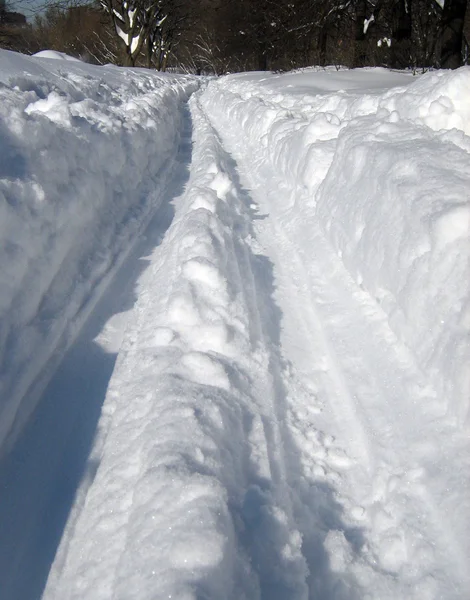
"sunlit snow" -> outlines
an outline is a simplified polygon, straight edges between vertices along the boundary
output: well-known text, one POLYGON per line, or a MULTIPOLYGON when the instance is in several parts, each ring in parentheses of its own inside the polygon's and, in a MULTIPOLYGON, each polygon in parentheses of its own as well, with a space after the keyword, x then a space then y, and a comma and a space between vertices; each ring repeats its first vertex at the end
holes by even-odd
POLYGON ((53 52, 31 57, 0 51, 0 241, 0 375, 0 600, 230 599, 244 600, 461 600, 470 596, 470 458, 468 433, 470 394, 470 67, 416 76, 379 69, 309 69, 287 74, 245 73, 215 79, 159 74, 147 70, 89 66, 53 52))

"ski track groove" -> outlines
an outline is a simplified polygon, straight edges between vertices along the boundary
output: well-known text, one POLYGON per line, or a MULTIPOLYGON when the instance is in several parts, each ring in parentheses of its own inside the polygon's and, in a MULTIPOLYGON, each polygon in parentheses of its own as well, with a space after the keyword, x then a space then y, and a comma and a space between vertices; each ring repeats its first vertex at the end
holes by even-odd
MULTIPOLYGON (((76 498, 67 522, 67 526, 62 539, 55 561, 57 566, 56 571, 51 571, 50 580, 54 581, 58 572, 64 568, 70 543, 73 539, 77 523, 80 518, 81 513, 88 503, 93 502, 93 483, 105 450, 107 440, 111 429, 115 424, 113 417, 113 407, 104 407, 100 420, 96 438, 88 462, 89 466, 76 494, 76 498)), ((184 180, 183 172, 191 160, 191 153, 189 141, 191 129, 188 107, 182 106, 183 126, 178 149, 171 168, 171 175, 166 177, 160 193, 164 197, 172 197, 176 181, 184 180)), ((113 575, 119 572, 119 565, 125 552, 129 536, 128 527, 131 510, 134 500, 134 494, 139 477, 143 474, 136 469, 132 474, 126 473, 127 482, 122 486, 126 491, 128 500, 126 510, 122 511, 123 516, 118 527, 122 530, 120 549, 113 575)), ((130 333, 120 346, 116 363, 124 362, 127 354, 133 346, 132 330, 137 318, 135 311, 131 311, 126 328, 130 333)), ((161 221, 169 220, 162 237, 159 233, 160 243, 167 237, 171 224, 172 216, 167 217, 168 208, 164 202, 149 220, 148 226, 144 229, 142 236, 145 244, 147 236, 147 228, 152 228, 154 220, 165 213, 161 221)), ((113 471, 109 484, 112 488, 116 483, 116 473, 113 471)), ((111 397, 117 395, 113 388, 113 381, 111 377, 109 392, 111 397)), ((129 437, 124 442, 124 452, 128 451, 129 437)), ((112 590, 110 585, 106 594, 111 598, 112 590)), ((117 511, 111 508, 109 512, 113 514, 114 519, 117 511)), ((136 433, 136 427, 129 427, 131 433, 136 433)), ((140 431, 133 439, 138 439, 140 431)), ((101 506, 97 509, 105 513, 101 506)), ((133 407, 129 407, 130 412, 134 411, 133 407)), ((141 446, 137 444, 137 452, 141 446)), ((123 465, 127 458, 123 457, 123 465)), ((115 576, 110 576, 111 581, 115 576)), ((151 232, 152 237, 156 236, 151 232)))
MULTIPOLYGON (((309 479, 306 475, 305 468, 299 461, 299 449, 295 447, 295 442, 287 424, 292 418, 293 407, 289 406, 287 381, 292 378, 284 373, 289 369, 288 362, 283 357, 279 339, 273 339, 269 311, 259 309, 261 304, 267 305, 274 302, 274 298, 266 299, 266 292, 263 285, 255 281, 253 275, 257 270, 255 265, 249 269, 251 289, 258 291, 250 303, 257 306, 256 312, 269 354, 267 369, 271 381, 264 395, 272 398, 271 410, 274 418, 264 417, 263 424, 270 472, 278 486, 282 485, 281 495, 284 499, 280 504, 289 505, 291 511, 294 504, 298 504, 299 500, 297 496, 305 481, 309 479), (268 311, 268 317, 262 317, 268 311)), ((302 313, 298 316, 309 332, 315 331, 314 339, 319 336, 319 344, 327 348, 327 354, 331 360, 334 357, 321 326, 321 321, 312 309, 306 313, 302 313), (309 323, 313 320, 315 325, 309 323)), ((349 391, 341 376, 341 371, 333 360, 334 367, 330 370, 336 371, 332 381, 328 378, 331 395, 340 396, 349 396, 349 391)), ((258 239, 261 232, 255 226, 251 234, 251 245, 254 257, 270 261, 258 239)), ((314 538, 314 552, 316 558, 324 552, 320 546, 324 539, 318 542, 318 532, 305 532, 300 528, 303 536, 314 538)), ((300 275, 300 280, 306 281, 306 272, 300 260, 294 252, 291 256, 296 262, 294 270, 295 275, 300 275)), ((333 578, 326 584, 319 581, 326 576, 322 572, 313 585, 318 591, 325 592, 326 585, 335 586, 336 582, 333 578)), ((232 163, 233 175, 238 182, 243 172, 230 152, 226 150, 232 163)), ((238 183, 244 197, 244 201, 247 206, 254 206, 256 199, 243 187, 243 183, 238 183)), ((352 540, 356 535, 359 528, 339 522, 339 518, 335 517, 336 525, 346 528, 352 540)), ((302 512, 309 511, 310 499, 308 494, 301 500, 302 512)), ((300 292, 299 277, 295 277, 295 289, 300 292)), ((336 492, 329 499, 336 503, 336 492)), ((281 263, 278 259, 275 263, 279 270, 281 263)), ((322 561, 327 563, 327 558, 322 555, 322 561)), ((297 520, 306 521, 305 515, 297 520)), ((362 429, 360 423, 356 423, 357 428, 362 429)), ((361 429, 361 439, 365 437, 361 429)), ((315 486, 315 482, 310 482, 310 486, 315 486)), ((316 575, 312 568, 312 576, 316 575)), ((354 410, 349 412, 354 416, 354 410)), ((295 514, 291 514, 295 521, 295 514)), ((314 459, 308 461, 315 463, 314 459)), ((274 310, 279 310, 276 305, 274 310)))
MULTIPOLYGON (((398 401, 397 392, 384 364, 402 381, 402 389, 408 390, 408 404, 417 409, 426 401, 434 406, 436 414, 442 411, 433 391, 427 385, 406 348, 400 344, 388 326, 383 311, 367 293, 357 287, 346 273, 318 230, 312 236, 312 248, 319 245, 321 256, 309 255, 309 269, 291 240, 297 238, 295 227, 288 236, 283 229, 282 216, 272 211, 265 221, 257 221, 255 236, 265 246, 279 276, 278 286, 283 288, 281 308, 300 304, 292 294, 295 289, 304 300, 304 313, 293 318, 301 324, 300 330, 307 331, 316 348, 327 359, 327 366, 320 379, 320 385, 337 424, 346 422, 353 425, 353 435, 340 437, 346 444, 346 459, 358 473, 355 477, 380 505, 382 513, 393 519, 394 506, 388 506, 387 489, 396 485, 396 481, 406 481, 408 472, 419 479, 421 470, 405 463, 402 455, 389 465, 376 439, 385 433, 391 440, 400 438, 403 413, 410 412, 409 406, 402 405, 398 412, 399 420, 390 425, 381 422, 381 417, 374 408, 374 398, 385 398, 389 401, 398 401), (342 330, 336 328, 334 317, 321 315, 325 304, 337 315, 346 314, 350 322, 356 321, 364 334, 370 334, 378 357, 373 368, 375 354, 361 342, 356 348, 360 358, 344 362, 344 358, 354 350, 350 340, 342 341, 342 330), (318 270, 321 261, 331 269, 328 278, 318 270), (342 296, 335 298, 330 290, 339 290, 343 287, 342 296), (275 245, 282 240, 282 260, 275 245), (289 256, 289 275, 285 271, 285 256, 289 256), (422 381, 411 391, 409 383, 422 381), (379 374, 386 377, 382 382, 377 379, 379 374), (357 312, 354 316, 350 306, 354 306, 357 312), (380 359, 390 359, 381 364, 380 359)), ((456 548, 455 540, 432 496, 424 486, 424 493, 416 494, 417 485, 407 492, 400 491, 412 507, 408 512, 422 518, 421 531, 405 531, 406 540, 400 530, 390 543, 397 545, 397 556, 388 556, 386 548, 380 541, 380 521, 368 523, 360 514, 367 511, 367 493, 363 493, 356 506, 349 496, 356 496, 349 483, 343 483, 341 459, 325 461, 336 485, 339 502, 349 511, 361 516, 358 520, 348 514, 349 525, 354 531, 354 520, 361 531, 366 526, 375 538, 360 542, 357 550, 371 545, 376 548, 368 551, 369 557, 357 556, 359 560, 366 560, 379 577, 383 577, 391 587, 396 573, 403 571, 404 565, 400 555, 412 556, 416 539, 425 539, 423 552, 432 551, 438 564, 445 563, 448 572, 456 571, 460 579, 464 579, 465 567, 461 559, 464 553, 453 550, 451 559, 445 559, 447 547, 456 548), (433 540, 431 550, 426 550, 426 540, 433 540)), ((267 200, 260 206, 260 198, 267 197, 266 192, 256 190, 256 183, 247 178, 247 186, 255 191, 247 192, 247 201, 267 213, 278 203, 267 200)), ((224 141, 229 140, 228 147, 234 147, 233 156, 240 160, 238 171, 247 174, 242 158, 245 153, 226 129, 224 141)), ((299 481, 305 479, 315 486, 315 478, 308 477, 306 466, 316 463, 315 453, 303 461, 299 480, 292 485, 299 490, 299 481)), ((301 499, 303 506, 298 519, 305 522, 308 518, 308 494, 301 499)), ((321 583, 313 581, 312 590, 326 592, 321 583)), ((445 567, 436 576, 444 581, 448 580, 445 567)), ((303 530, 305 538, 319 535, 303 530)), ((355 594, 350 585, 345 582, 348 593, 355 594)), ((288 409, 295 412, 295 400, 288 409)), ((437 573, 428 573, 428 579, 433 579, 437 573)), ((308 562, 315 580, 314 566, 308 562)), ((276 194, 282 195, 282 182, 276 194)), ((419 456, 419 452, 410 452, 411 456, 419 456)), ((264 184, 261 174, 259 188, 264 184)), ((414 436, 409 436, 411 448, 414 436)), ((289 364, 288 356, 283 358, 289 364)))
MULTIPOLYGON (((256 345, 261 347, 264 375, 261 383, 253 383, 256 389, 255 398, 265 398, 265 403, 259 406, 262 430, 262 446, 266 456, 257 458, 260 462, 269 464, 269 477, 271 481, 266 491, 273 493, 273 508, 279 507, 286 514, 292 529, 296 528, 292 512, 292 502, 288 481, 285 451, 285 441, 281 424, 284 420, 284 410, 283 383, 276 342, 270 333, 270 327, 263 315, 268 312, 270 319, 277 307, 272 305, 273 301, 265 282, 256 277, 258 256, 252 245, 248 243, 249 253, 246 245, 242 246, 235 243, 234 250, 237 257, 238 277, 246 284, 248 279, 249 285, 242 288, 249 314, 255 317, 250 323, 251 336, 256 345)), ((199 103, 198 107, 204 115, 220 145, 220 149, 228 165, 227 174, 234 184, 236 192, 243 198, 244 203, 249 205, 250 199, 245 197, 245 191, 241 189, 240 174, 236 163, 226 148, 208 116, 199 103)), ((272 581, 266 580, 266 573, 262 572, 258 574, 261 581, 261 598, 266 599, 284 598, 283 592, 279 590, 276 574, 271 573, 272 581)), ((300 591, 284 590, 290 599, 306 597, 301 576, 297 585, 300 591)), ((248 482, 248 491, 252 484, 248 482)), ((278 548, 278 552, 282 553, 282 548, 278 548)), ((249 237, 254 234, 250 230, 249 237)), ((266 535, 261 530, 260 535, 266 535)), ((253 546, 258 542, 252 541, 253 546)))

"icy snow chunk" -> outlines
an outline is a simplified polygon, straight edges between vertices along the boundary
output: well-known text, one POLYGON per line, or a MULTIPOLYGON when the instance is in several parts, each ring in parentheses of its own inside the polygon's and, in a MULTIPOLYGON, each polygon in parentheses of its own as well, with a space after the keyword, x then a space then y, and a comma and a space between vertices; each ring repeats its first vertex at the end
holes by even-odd
POLYGON ((305 129, 304 134, 305 143, 310 144, 319 141, 326 141, 332 139, 336 139, 341 128, 341 120, 335 115, 327 112, 315 115, 305 129))
POLYGON ((470 244, 470 205, 462 205, 438 215, 432 224, 432 229, 433 245, 436 250, 440 250, 460 238, 464 238, 470 244))
POLYGON ((66 98, 56 92, 51 92, 46 99, 40 99, 33 103, 28 105, 25 109, 25 113, 29 115, 36 113, 42 113, 48 117, 52 121, 65 127, 71 127, 71 117, 69 104, 66 98))
POLYGON ((379 554, 381 566, 388 571, 397 573, 408 563, 409 559, 407 552, 407 546, 402 533, 388 533, 383 535, 380 541, 379 554))
POLYGON ((212 357, 206 353, 196 352, 187 353, 181 358, 180 363, 183 368, 182 374, 187 377, 193 382, 205 385, 209 382, 211 386, 219 387, 226 390, 230 390, 230 381, 224 368, 220 361, 212 357))
POLYGON ((229 191, 233 190, 233 185, 230 179, 226 174, 222 172, 218 172, 215 176, 213 180, 210 184, 210 187, 216 191, 217 195, 220 199, 225 200, 226 197, 229 191))
POLYGON ((204 209, 212 213, 215 212, 216 208, 217 198, 215 198, 211 195, 207 193, 200 193, 196 198, 191 204, 191 209, 194 210, 204 209))
POLYGON ((165 346, 170 344, 175 338, 175 332, 171 328, 165 327, 157 327, 154 332, 152 343, 156 346, 165 346))
POLYGON ((184 262, 182 271, 189 280, 199 282, 209 287, 214 291, 219 290, 223 292, 225 289, 225 279, 215 265, 208 260, 203 258, 194 258, 184 262))
POLYGON ((174 324, 175 328, 179 329, 180 326, 196 326, 201 323, 201 318, 191 298, 186 294, 180 293, 172 296, 167 313, 169 322, 174 324))
POLYGON ((346 571, 349 564, 353 558, 353 554, 351 548, 342 531, 332 530, 326 536, 324 544, 326 549, 327 549, 332 570, 339 573, 346 571))

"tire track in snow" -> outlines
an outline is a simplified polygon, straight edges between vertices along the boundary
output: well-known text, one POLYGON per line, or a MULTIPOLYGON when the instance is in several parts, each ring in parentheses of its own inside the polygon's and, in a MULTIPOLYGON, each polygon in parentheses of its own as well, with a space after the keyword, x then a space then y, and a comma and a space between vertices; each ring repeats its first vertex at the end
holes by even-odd
MULTIPOLYGON (((264 192, 254 188, 249 192, 245 191, 246 201, 253 209, 256 224, 252 244, 255 254, 274 262, 277 292, 274 287, 269 291, 285 310, 291 307, 299 307, 299 299, 303 302, 306 309, 282 314, 282 335, 280 329, 276 335, 269 334, 272 356, 270 371, 275 383, 280 427, 279 436, 286 453, 284 473, 295 518, 303 539, 302 548, 310 570, 309 585, 309 597, 342 597, 359 600, 362 596, 354 575, 335 572, 335 561, 330 560, 328 544, 335 547, 334 552, 344 554, 350 544, 358 553, 365 543, 362 520, 348 515, 348 501, 341 489, 342 472, 355 461, 335 442, 334 437, 319 430, 318 417, 325 402, 333 402, 335 417, 340 422, 345 422, 355 432, 347 437, 354 442, 348 452, 367 464, 369 456, 367 451, 368 443, 364 429, 354 410, 355 401, 351 394, 314 305, 314 300, 308 291, 306 270, 299 258, 295 244, 287 241, 268 216, 257 217, 258 211, 254 202, 261 199, 264 192), (297 355, 286 354, 281 344, 287 329, 304 343, 297 355), (312 363, 316 374, 311 377, 312 363), (299 367, 305 374, 299 376, 299 367)), ((353 507, 353 512, 359 516, 364 511, 361 507, 353 507)), ((264 317, 266 330, 270 330, 269 315, 264 317)))
POLYGON ((263 256, 254 254, 251 242, 252 234, 236 165, 226 151, 199 103, 197 109, 212 137, 216 139, 217 155, 220 169, 210 186, 216 190, 218 197, 231 205, 231 210, 241 214, 239 219, 227 225, 236 232, 240 227, 244 230, 241 237, 235 235, 232 239, 233 253, 236 257, 236 269, 240 288, 245 304, 245 315, 249 316, 247 331, 250 338, 253 356, 244 367, 250 382, 250 396, 245 419, 245 438, 242 442, 247 448, 247 462, 244 468, 243 502, 241 508, 236 510, 241 516, 244 525, 241 529, 235 525, 239 541, 246 548, 259 582, 259 593, 261 599, 284 600, 306 597, 305 578, 307 574, 304 560, 300 552, 301 539, 293 518, 281 424, 284 417, 280 403, 282 392, 278 366, 277 343, 273 345, 272 330, 279 327, 279 312, 273 301, 272 263, 263 256), (259 363, 253 375, 253 360, 259 363), (267 326, 266 312, 271 323, 267 326))

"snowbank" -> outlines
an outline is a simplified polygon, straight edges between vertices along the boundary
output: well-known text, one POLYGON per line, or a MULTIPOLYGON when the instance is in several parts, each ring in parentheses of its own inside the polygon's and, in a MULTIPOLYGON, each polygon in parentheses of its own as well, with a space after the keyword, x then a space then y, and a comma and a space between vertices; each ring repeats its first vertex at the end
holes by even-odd
POLYGON ((353 277, 385 310, 395 334, 412 350, 418 364, 442 398, 450 413, 462 422, 468 414, 470 398, 470 242, 470 106, 467 101, 470 94, 470 68, 463 68, 455 72, 430 73, 416 80, 401 76, 403 87, 380 92, 380 83, 374 87, 370 69, 364 72, 364 89, 372 90, 366 94, 353 91, 362 77, 356 77, 350 84, 344 73, 325 72, 323 79, 316 73, 315 88, 305 86, 290 93, 289 75, 267 77, 253 76, 233 77, 211 84, 209 109, 243 130, 246 148, 258 157, 258 170, 265 165, 275 169, 283 186, 290 190, 285 219, 296 218, 298 214, 320 220, 325 233, 353 277), (331 88, 335 77, 337 89, 343 87, 344 91, 318 94, 331 88))
POLYGON ((22 399, 31 387, 40 372, 47 378, 49 370, 45 368, 54 353, 59 355, 72 339, 113 269, 120 263, 135 236, 159 204, 159 196, 179 143, 182 104, 197 84, 193 78, 159 75, 110 67, 93 67, 79 62, 30 58, 6 51, 0 51, 0 153, 0 241, 2 248, 0 256, 0 399, 0 448, 11 431, 18 429, 32 407, 34 391, 29 390, 30 400, 22 404, 22 399))

